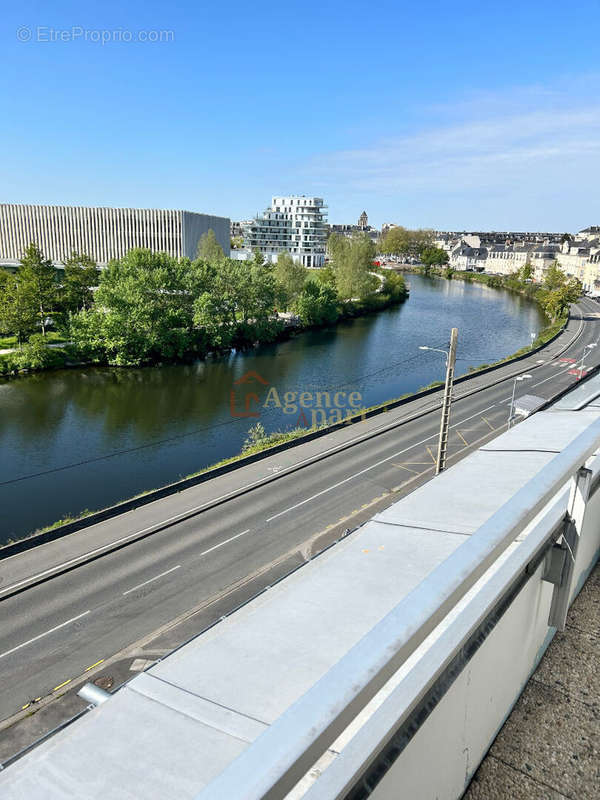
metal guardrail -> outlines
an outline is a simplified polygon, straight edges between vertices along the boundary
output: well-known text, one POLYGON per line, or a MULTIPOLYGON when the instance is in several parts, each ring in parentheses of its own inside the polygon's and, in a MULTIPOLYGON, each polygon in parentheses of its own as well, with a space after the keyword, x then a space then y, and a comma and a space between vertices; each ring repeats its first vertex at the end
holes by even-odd
MULTIPOLYGON (((197 796, 197 800, 221 800, 225 797, 240 800, 281 800, 310 769, 337 737, 356 717, 399 668, 524 529, 529 525, 561 488, 571 479, 571 490, 565 518, 563 542, 555 547, 562 551, 553 555, 544 577, 555 584, 549 624, 564 625, 577 547, 591 485, 591 474, 584 465, 600 444, 600 419, 583 431, 563 452, 557 455, 375 626, 307 692, 303 695, 197 796)), ((556 521, 548 530, 549 537, 555 528, 556 521)))

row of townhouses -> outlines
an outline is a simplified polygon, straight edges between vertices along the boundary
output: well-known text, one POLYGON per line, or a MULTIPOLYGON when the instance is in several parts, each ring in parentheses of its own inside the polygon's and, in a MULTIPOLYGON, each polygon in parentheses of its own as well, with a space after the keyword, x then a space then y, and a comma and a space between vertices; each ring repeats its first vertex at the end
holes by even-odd
POLYGON ((470 270, 502 275, 514 273, 528 263, 534 268, 533 279, 541 282, 548 267, 556 260, 567 274, 578 278, 582 283, 585 291, 600 295, 600 226, 593 226, 580 231, 574 236, 551 234, 460 234, 438 233, 435 244, 448 252, 450 265, 456 270, 470 270))

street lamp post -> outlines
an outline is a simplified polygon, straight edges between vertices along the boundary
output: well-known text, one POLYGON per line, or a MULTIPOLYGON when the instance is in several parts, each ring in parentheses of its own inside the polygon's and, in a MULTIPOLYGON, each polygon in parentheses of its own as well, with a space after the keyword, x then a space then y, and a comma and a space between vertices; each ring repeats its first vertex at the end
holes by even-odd
POLYGON ((514 379, 512 395, 510 408, 507 427, 510 428, 512 423, 513 417, 515 397, 517 383, 531 378, 532 376, 529 374, 523 374, 525 375, 518 376, 514 379))
POLYGON ((583 355, 582 356, 578 379, 580 381, 583 376, 584 364, 586 356, 591 350, 597 346, 596 343, 590 343, 584 347, 583 355))
POLYGON ((438 450, 436 464, 436 475, 440 473, 445 467, 446 461, 449 426, 451 404, 458 332, 458 328, 453 328, 451 331, 450 343, 448 351, 421 345, 418 349, 425 350, 430 350, 443 353, 446 357, 446 376, 438 445, 438 450))

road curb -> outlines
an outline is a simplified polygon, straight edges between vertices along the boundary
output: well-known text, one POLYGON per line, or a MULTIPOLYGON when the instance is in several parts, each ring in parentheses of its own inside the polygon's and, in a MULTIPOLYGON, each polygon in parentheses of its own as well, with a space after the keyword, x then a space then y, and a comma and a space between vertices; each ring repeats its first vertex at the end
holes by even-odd
MULTIPOLYGON (((441 403, 436 401, 435 405, 393 422, 292 465, 281 471, 194 508, 118 540, 111 542, 15 584, 4 587, 0 592, 0 601, 110 553, 118 550, 252 491, 304 468, 420 418, 441 408, 441 403)), ((297 441, 280 445, 230 465, 230 469, 218 469, 165 487, 138 499, 143 502, 129 501, 79 521, 84 524, 71 523, 43 534, 15 542, 0 549, 0 561, 48 542, 53 541, 141 506, 199 484, 211 478, 285 450, 292 446, 309 441, 345 427, 344 422, 330 428, 315 432, 297 441)), ((365 418, 379 415, 385 411, 440 391, 436 386, 368 412, 365 418)), ((455 401, 467 398, 520 374, 521 369, 491 382, 456 396, 455 401)), ((454 383, 462 383, 486 373, 510 365, 512 361, 483 370, 475 375, 460 376, 454 383)), ((516 358, 515 362, 530 357, 555 341, 566 329, 567 321, 563 329, 544 345, 516 358)), ((574 343, 581 334, 582 327, 554 357, 558 356, 574 343)), ((358 417, 353 424, 364 420, 358 417)), ((535 365, 530 368, 535 369, 543 365, 535 365)))
MULTIPOLYGON (((343 422, 309 433, 301 438, 280 444, 230 463, 208 470, 201 474, 175 482, 93 513, 81 519, 65 524, 44 532, 33 534, 0 547, 0 560, 55 540, 78 531, 197 485, 258 461, 342 429, 349 424, 355 424, 441 391, 441 387, 436 386, 381 405, 353 418, 351 422, 343 422)), ((504 363, 490 366, 475 373, 462 375, 455 379, 455 385, 471 380, 530 357, 552 344, 566 329, 570 316, 562 329, 550 340, 537 348, 504 363)), ((420 411, 416 417, 407 418, 407 422, 434 409, 420 411)), ((471 393, 495 385, 498 381, 476 389, 471 393)), ((573 338, 564 349, 573 344, 573 338)))

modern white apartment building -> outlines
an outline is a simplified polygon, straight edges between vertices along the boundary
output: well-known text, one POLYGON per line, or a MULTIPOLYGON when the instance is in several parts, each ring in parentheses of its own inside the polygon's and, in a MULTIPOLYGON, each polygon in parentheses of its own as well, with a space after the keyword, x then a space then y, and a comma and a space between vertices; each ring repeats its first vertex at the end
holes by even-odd
POLYGON ((200 237, 211 228, 227 256, 230 250, 230 222, 228 218, 177 210, 0 204, 0 266, 16 266, 28 244, 35 243, 45 255, 58 266, 74 252, 87 254, 102 266, 113 259, 120 258, 133 248, 146 248, 173 256, 195 258, 200 237))
POLYGON ((327 234, 327 207, 322 198, 300 196, 272 197, 272 205, 249 223, 244 224, 244 247, 252 251, 258 248, 267 260, 275 262, 280 252, 289 252, 295 260, 307 267, 322 267, 324 262, 327 234))

